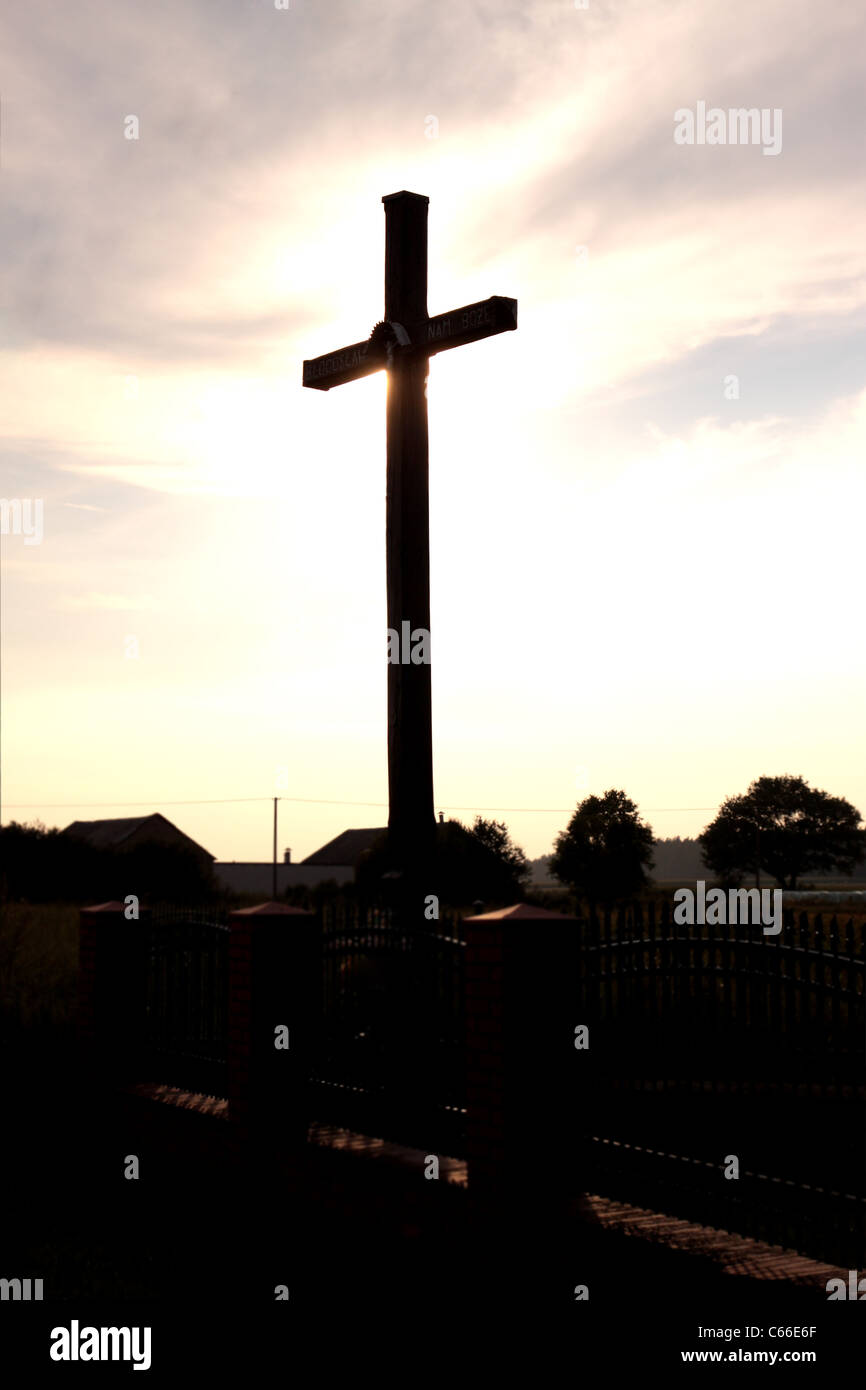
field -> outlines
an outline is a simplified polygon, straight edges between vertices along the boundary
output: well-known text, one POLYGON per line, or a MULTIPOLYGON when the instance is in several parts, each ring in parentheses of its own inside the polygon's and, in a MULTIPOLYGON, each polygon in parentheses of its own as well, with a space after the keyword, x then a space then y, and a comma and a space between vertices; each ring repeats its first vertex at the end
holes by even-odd
POLYGON ((78 972, 79 910, 74 904, 5 904, 0 911, 0 1029, 5 1032, 20 1029, 43 1031, 71 1029, 74 1023, 78 972))

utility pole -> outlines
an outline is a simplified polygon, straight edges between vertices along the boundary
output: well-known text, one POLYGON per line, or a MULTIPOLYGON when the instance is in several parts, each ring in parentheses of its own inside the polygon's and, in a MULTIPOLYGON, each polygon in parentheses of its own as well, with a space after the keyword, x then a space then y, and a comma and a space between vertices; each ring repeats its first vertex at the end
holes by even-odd
POLYGON ((278 833, 278 797, 274 796, 273 801, 273 858, 272 881, 272 901, 277 900, 277 855, 278 833))

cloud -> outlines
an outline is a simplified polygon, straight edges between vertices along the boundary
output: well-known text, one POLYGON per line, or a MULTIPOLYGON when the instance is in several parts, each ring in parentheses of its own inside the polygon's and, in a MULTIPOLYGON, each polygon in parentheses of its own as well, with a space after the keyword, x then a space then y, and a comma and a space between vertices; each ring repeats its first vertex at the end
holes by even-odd
MULTIPOLYGON (((850 0, 732 0, 724 6, 596 0, 583 12, 564 0, 474 0, 471 5, 431 5, 428 0, 296 0, 282 13, 265 0, 149 0, 148 5, 30 0, 3 13, 3 271, 0 284, 3 495, 45 497, 45 544, 4 554, 4 668, 18 693, 20 746, 36 747, 62 681, 79 701, 57 726, 56 768, 74 745, 84 786, 102 755, 107 778, 133 776, 113 750, 127 744, 130 709, 152 723, 139 772, 169 788, 177 766, 210 778, 231 742, 241 781, 259 754, 254 733, 336 725, 356 699, 373 725, 383 709, 384 380, 377 378, 324 395, 300 389, 301 360, 362 338, 382 315, 383 195, 404 187, 430 195, 430 309, 437 312, 496 293, 519 298, 519 332, 435 358, 429 381, 437 748, 459 802, 560 804, 533 790, 531 719, 543 719, 549 769, 578 729, 596 729, 593 766, 629 757, 657 789, 670 774, 686 728, 702 777, 708 732, 730 731, 723 767, 788 731, 799 749, 801 697, 819 738, 848 756, 862 723, 854 689, 810 668, 803 620, 853 668, 865 381, 857 342, 866 314, 859 61, 865 20, 850 0), (674 110, 697 102, 784 109, 784 149, 772 160, 752 148, 675 147, 674 110), (481 791, 513 773, 501 751, 476 759, 472 745, 495 706, 504 746, 527 748, 524 790, 481 791), (232 680, 242 681, 243 736, 228 739, 225 709, 207 726, 196 705, 231 700, 232 680), (732 634, 772 633, 775 652, 729 657, 732 634), (141 660, 123 659, 121 612, 140 612, 141 660), (501 682, 500 653, 513 651, 518 632, 529 654, 501 682), (722 381, 738 374, 740 399, 723 401, 722 381), (140 140, 123 138, 127 114, 140 117, 140 140), (439 119, 438 139, 424 138, 428 114, 439 119), (539 689, 540 662, 557 672, 539 689)), ((305 775, 343 777, 345 796, 369 796, 363 778, 382 775, 381 748, 348 740, 337 771, 323 731, 305 775)), ((704 804, 698 787, 677 791, 675 804, 704 804)))
POLYGON ((689 356, 726 340, 765 336, 778 322, 840 324, 866 301, 863 248, 855 230, 866 212, 855 152, 859 124, 850 118, 858 16, 838 0, 824 5, 817 28, 812 5, 772 0, 758 12, 741 0, 716 11, 675 0, 665 7, 484 4, 448 9, 420 3, 297 5, 281 13, 264 4, 120 7, 92 0, 68 14, 39 0, 5 20, 11 77, 4 98, 4 175, 8 209, 4 314, 7 325, 5 438, 66 449, 69 467, 167 491, 266 492, 286 471, 285 458, 314 450, 297 384, 301 358, 364 336, 381 313, 382 193, 404 185, 431 193, 431 310, 498 292, 519 297, 521 327, 505 351, 485 344, 505 393, 526 411, 596 408, 600 398, 654 376, 661 391, 688 372, 689 356), (772 161, 752 149, 674 146, 673 111, 696 98, 785 107, 784 153, 772 161), (141 116, 141 139, 125 141, 121 121, 130 110, 141 116), (432 111, 441 120, 438 140, 424 139, 424 119, 432 111))

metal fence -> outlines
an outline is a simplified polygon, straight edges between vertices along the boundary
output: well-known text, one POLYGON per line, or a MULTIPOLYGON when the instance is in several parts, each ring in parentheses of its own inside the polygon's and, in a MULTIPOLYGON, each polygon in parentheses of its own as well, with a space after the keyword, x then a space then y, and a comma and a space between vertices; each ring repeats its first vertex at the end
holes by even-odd
MULTIPOLYGON (((574 1111, 574 1174, 579 1188, 778 1243, 852 1268, 864 1263, 864 1028, 866 1024, 862 922, 787 910, 778 937, 747 926, 698 927, 675 924, 671 910, 650 904, 579 922, 573 1021, 589 1027, 590 1047, 578 1060, 574 1097, 561 1097, 574 1111), (721 1176, 731 1156, 738 1160, 739 1178, 721 1176)), ((434 922, 409 922, 397 912, 336 902, 322 908, 319 1011, 308 1097, 310 1118, 447 1156, 465 1157, 465 936, 462 921, 450 911, 434 922)), ((140 1075, 224 1097, 227 1091, 228 932, 225 915, 162 908, 134 927, 138 965, 132 1015, 140 1018, 140 1075)))
MULTIPOLYGON (((324 907, 321 919, 320 1011, 308 1097, 311 1118, 454 1157, 465 1152, 464 984, 464 938, 461 919, 452 912, 435 921, 409 924, 395 909, 363 908, 339 902, 324 907)), ((139 1076, 223 1097, 227 1095, 228 926, 226 914, 160 906, 130 926, 132 991, 128 1021, 134 1032, 135 1068, 139 1076)))
POLYGON ((325 908, 322 925, 322 1027, 318 1059, 312 1078, 311 1108, 315 1118, 443 1155, 460 1157, 465 1151, 464 937, 461 919, 451 912, 434 922, 408 922, 392 909, 325 908))
POLYGON ((182 908, 158 907, 130 927, 134 932, 135 967, 133 972, 140 1020, 138 1066, 141 1076, 218 1097, 227 1095, 228 926, 224 913, 204 913, 182 908))
POLYGON ((592 1009, 597 1023, 609 1034, 608 1051, 632 1047, 632 1033, 652 1030, 656 1054, 668 1039, 674 1067, 682 1031, 692 1032, 691 1045, 702 1057, 705 1081, 726 1085, 735 1078, 740 1086, 757 1085, 768 1076, 808 1083, 822 1093, 835 1093, 840 1085, 863 1083, 864 969, 862 924, 786 909, 780 934, 766 936, 759 926, 728 924, 710 927, 675 923, 670 907, 649 904, 598 917, 581 925, 579 995, 592 1009))
POLYGON ((577 989, 578 1020, 590 1026, 590 1047, 581 1069, 576 1100, 581 1182, 592 1191, 768 1240, 826 1259, 856 1265, 863 1260, 864 1213, 864 972, 861 923, 786 910, 780 935, 764 935, 759 926, 691 926, 674 923, 670 909, 651 906, 609 913, 581 926, 577 989), (739 1178, 721 1177, 731 1158, 738 1159, 739 1178))

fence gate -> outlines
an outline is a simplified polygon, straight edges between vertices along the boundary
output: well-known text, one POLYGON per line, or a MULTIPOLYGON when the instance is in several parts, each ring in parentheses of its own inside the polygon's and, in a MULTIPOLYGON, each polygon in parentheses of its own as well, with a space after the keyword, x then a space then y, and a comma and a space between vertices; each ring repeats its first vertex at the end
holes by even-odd
POLYGON ((421 1148, 441 1156, 462 1156, 465 1142, 465 1104, 463 986, 464 937, 459 917, 409 926, 393 909, 362 909, 342 905, 324 909, 322 929, 322 1034, 311 1085, 310 1103, 313 1117, 367 1134, 421 1148))
POLYGON ((138 996, 136 1010, 139 1026, 137 1069, 142 1080, 152 1079, 214 1096, 227 1096, 228 924, 218 915, 160 906, 138 923, 138 939, 133 976, 138 996))

